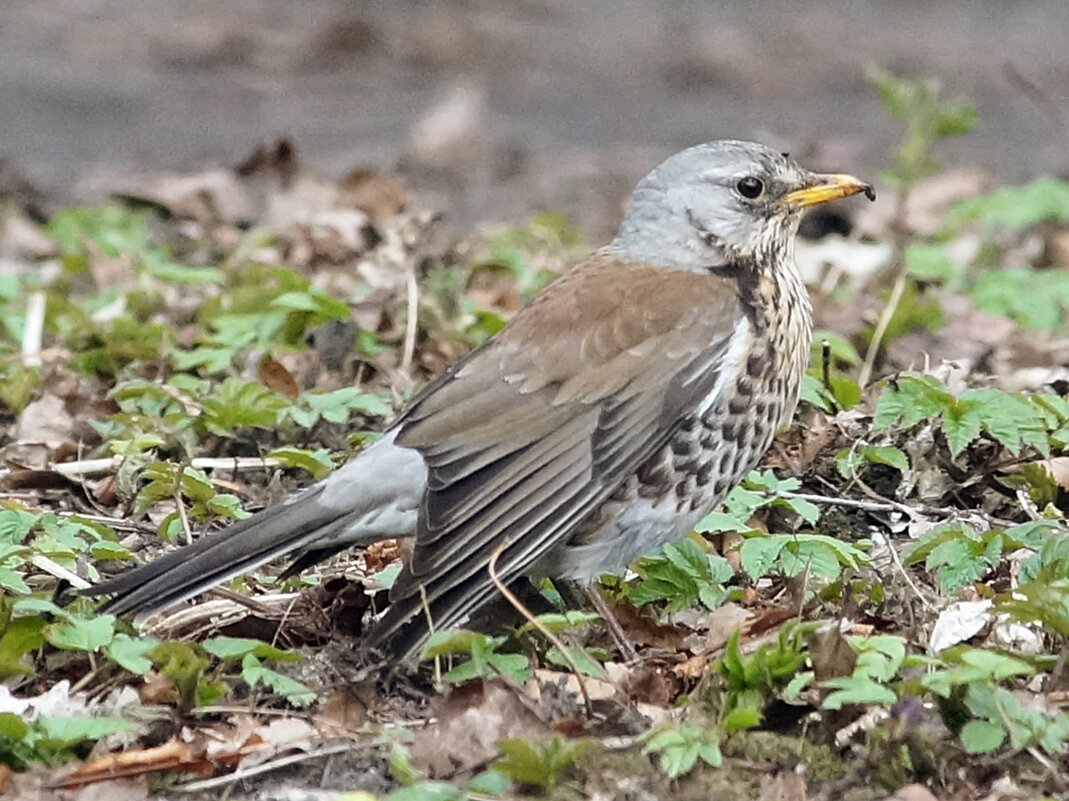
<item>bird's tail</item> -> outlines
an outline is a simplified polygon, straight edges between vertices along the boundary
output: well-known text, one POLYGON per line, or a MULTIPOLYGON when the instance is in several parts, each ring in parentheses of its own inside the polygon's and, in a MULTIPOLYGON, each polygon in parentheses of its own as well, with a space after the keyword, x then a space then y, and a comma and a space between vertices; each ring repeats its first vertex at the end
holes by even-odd
POLYGON ((426 468, 418 452, 395 445, 392 432, 369 447, 364 453, 320 482, 276 506, 268 508, 225 529, 82 591, 83 595, 113 595, 101 610, 116 614, 155 612, 194 596, 218 584, 282 556, 295 555, 294 567, 301 569, 346 548, 394 536, 408 536, 414 533, 418 504, 426 482, 426 468))

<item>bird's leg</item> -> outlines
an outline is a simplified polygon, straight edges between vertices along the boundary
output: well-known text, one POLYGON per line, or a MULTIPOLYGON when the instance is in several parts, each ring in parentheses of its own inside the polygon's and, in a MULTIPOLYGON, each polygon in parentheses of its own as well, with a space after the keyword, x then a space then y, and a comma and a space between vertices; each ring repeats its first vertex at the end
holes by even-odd
POLYGON ((608 629, 616 645, 627 663, 635 663, 639 661, 639 655, 634 645, 615 616, 605 599, 595 584, 584 585, 584 590, 608 629))

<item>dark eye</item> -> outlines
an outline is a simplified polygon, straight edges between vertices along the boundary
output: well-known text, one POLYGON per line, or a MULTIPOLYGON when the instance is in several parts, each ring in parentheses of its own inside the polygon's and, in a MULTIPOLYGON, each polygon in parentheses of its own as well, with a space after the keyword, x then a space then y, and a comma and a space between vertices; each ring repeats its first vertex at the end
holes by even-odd
POLYGON ((764 185, 762 181, 752 176, 749 176, 739 179, 735 187, 741 196, 748 199, 754 199, 760 196, 764 190, 764 185))

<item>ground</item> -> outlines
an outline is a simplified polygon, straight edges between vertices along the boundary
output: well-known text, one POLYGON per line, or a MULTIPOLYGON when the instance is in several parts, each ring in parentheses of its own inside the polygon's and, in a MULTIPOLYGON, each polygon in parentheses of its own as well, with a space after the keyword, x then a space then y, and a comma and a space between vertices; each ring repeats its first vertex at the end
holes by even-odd
POLYGON ((14 93, 1 120, 15 156, 0 177, 0 677, 0 782, 17 798, 433 798, 929 799, 1069 797, 1064 651, 1069 626, 1067 534, 1069 417, 1069 185, 1052 177, 1065 153, 1041 121, 1061 114, 1053 44, 1062 7, 935 9, 907 22, 915 37, 891 32, 889 10, 863 3, 803 13, 784 6, 766 28, 738 3, 711 18, 696 4, 665 14, 637 4, 612 27, 590 9, 528 2, 505 14, 483 5, 316 7, 200 5, 133 11, 118 4, 53 2, 5 8, 2 92, 14 93), (799 413, 743 487, 688 540, 602 584, 642 659, 625 664, 593 613, 541 586, 541 624, 562 642, 526 624, 485 635, 442 633, 418 675, 397 675, 359 657, 360 632, 398 569, 402 543, 346 554, 286 582, 269 566, 175 612, 135 626, 68 592, 303 487, 360 449, 421 383, 502 326, 515 309, 614 227, 633 179, 671 148, 711 136, 757 132, 812 165, 877 176, 879 202, 850 201, 806 220, 797 256, 813 298, 818 329, 799 413), (430 122, 416 122, 440 91, 475 71, 483 86, 459 92, 430 122), (897 68, 925 65, 920 81, 861 67, 863 55, 897 68), (71 207, 105 188, 123 191, 106 204, 71 207))

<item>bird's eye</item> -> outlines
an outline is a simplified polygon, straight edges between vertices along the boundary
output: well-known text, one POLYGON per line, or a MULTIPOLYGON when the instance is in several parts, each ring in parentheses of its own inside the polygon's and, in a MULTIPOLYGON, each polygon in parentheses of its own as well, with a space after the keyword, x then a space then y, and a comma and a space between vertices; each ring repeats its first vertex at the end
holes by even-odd
POLYGON ((749 176, 739 179, 735 187, 741 196, 748 199, 754 199, 760 196, 764 190, 764 185, 762 181, 752 176, 749 176))

